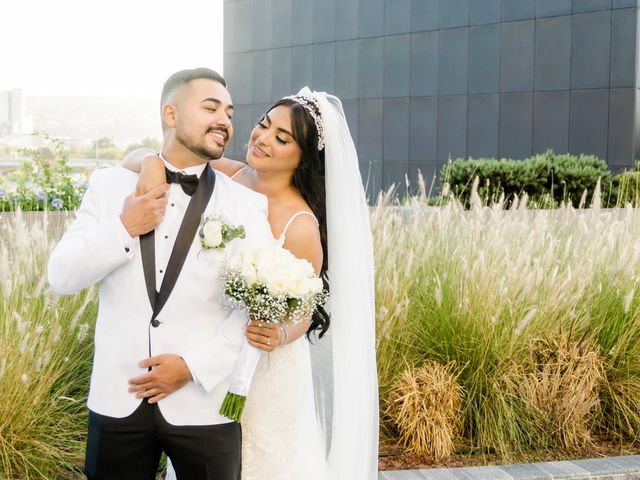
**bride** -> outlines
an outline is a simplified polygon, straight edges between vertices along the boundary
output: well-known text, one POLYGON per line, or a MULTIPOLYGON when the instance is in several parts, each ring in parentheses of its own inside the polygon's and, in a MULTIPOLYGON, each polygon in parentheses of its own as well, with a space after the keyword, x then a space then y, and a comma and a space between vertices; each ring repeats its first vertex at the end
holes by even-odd
MULTIPOLYGON (((269 221, 274 237, 297 257, 307 259, 326 283, 330 280, 330 317, 320 308, 308 322, 283 326, 253 321, 246 328, 247 341, 253 346, 270 353, 262 357, 252 383, 242 420, 242 480, 372 480, 377 478, 378 428, 378 397, 375 361, 373 258, 368 213, 356 152, 339 98, 320 92, 314 92, 305 87, 296 95, 283 98, 270 107, 251 132, 247 149, 246 164, 227 159, 211 160, 210 165, 244 185, 267 196, 269 205, 269 221), (328 386, 313 385, 310 346, 312 333, 321 339, 330 327, 332 332, 318 343, 330 341, 331 359, 313 367, 325 371, 315 375, 331 379, 328 386)), ((125 159, 124 167, 142 171, 138 185, 138 193, 144 193, 166 181, 163 161, 147 150, 136 150, 125 159)), ((166 479, 176 478, 171 465, 166 479)))

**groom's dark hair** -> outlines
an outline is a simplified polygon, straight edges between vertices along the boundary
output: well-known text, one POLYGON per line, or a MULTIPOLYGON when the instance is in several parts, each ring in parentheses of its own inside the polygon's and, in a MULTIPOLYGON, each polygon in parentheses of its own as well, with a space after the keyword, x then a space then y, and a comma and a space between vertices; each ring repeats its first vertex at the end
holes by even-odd
MULTIPOLYGON (((168 98, 175 89, 194 80, 203 78, 215 81, 221 84, 226 88, 227 86, 225 79, 217 72, 211 69, 203 67, 193 69, 187 69, 179 71, 171 75, 164 83, 161 97, 160 108, 162 109, 168 98)), ((166 125, 163 119, 161 121, 163 133, 166 129, 166 125)))
POLYGON ((164 105, 170 94, 178 87, 187 84, 193 80, 203 78, 215 81, 221 84, 226 88, 227 86, 225 79, 217 72, 209 68, 201 67, 201 68, 181 70, 173 74, 165 81, 161 96, 161 106, 164 105))

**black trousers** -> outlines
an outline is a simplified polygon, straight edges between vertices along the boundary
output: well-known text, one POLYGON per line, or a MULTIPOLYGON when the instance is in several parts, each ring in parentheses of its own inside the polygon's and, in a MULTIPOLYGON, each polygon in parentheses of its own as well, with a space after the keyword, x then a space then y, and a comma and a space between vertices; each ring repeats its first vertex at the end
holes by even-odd
POLYGON ((165 421, 156 403, 151 406, 145 399, 133 414, 124 418, 116 418, 105 416, 89 411, 88 434, 86 449, 85 472, 89 480, 155 480, 161 454, 163 450, 170 458, 179 480, 240 480, 241 460, 241 429, 239 424, 234 422, 218 425, 192 426, 174 426, 165 421))

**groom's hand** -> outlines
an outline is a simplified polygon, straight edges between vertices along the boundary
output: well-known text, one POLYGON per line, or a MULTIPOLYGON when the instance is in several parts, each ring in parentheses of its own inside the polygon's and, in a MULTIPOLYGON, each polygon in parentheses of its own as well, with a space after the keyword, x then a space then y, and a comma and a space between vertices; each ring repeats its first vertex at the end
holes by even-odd
POLYGON ((151 190, 143 196, 137 196, 132 193, 125 200, 122 212, 120 216, 123 225, 132 238, 145 234, 154 229, 161 222, 165 212, 167 203, 166 193, 169 189, 169 185, 165 183, 151 190))
POLYGON ((130 386, 128 391, 136 394, 136 398, 148 398, 150 404, 155 403, 182 387, 192 379, 191 374, 184 360, 180 356, 172 354, 163 354, 142 360, 138 365, 142 368, 153 368, 150 372, 140 376, 129 379, 130 386))

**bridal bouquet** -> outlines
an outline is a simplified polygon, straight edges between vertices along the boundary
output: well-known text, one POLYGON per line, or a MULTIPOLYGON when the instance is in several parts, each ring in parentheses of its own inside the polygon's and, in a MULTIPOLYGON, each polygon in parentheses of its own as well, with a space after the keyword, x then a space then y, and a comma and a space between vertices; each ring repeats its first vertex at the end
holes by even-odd
MULTIPOLYGON (((310 318, 316 308, 324 303, 327 298, 322 281, 315 273, 311 264, 306 260, 297 258, 290 252, 275 243, 265 247, 256 247, 245 244, 228 261, 222 273, 223 290, 226 297, 234 306, 244 309, 250 319, 261 320, 266 322, 281 323, 288 321, 296 323, 310 318)), ((251 381, 260 357, 261 351, 251 346, 245 341, 227 394, 221 406, 220 413, 228 418, 239 422, 244 408, 251 381)))

